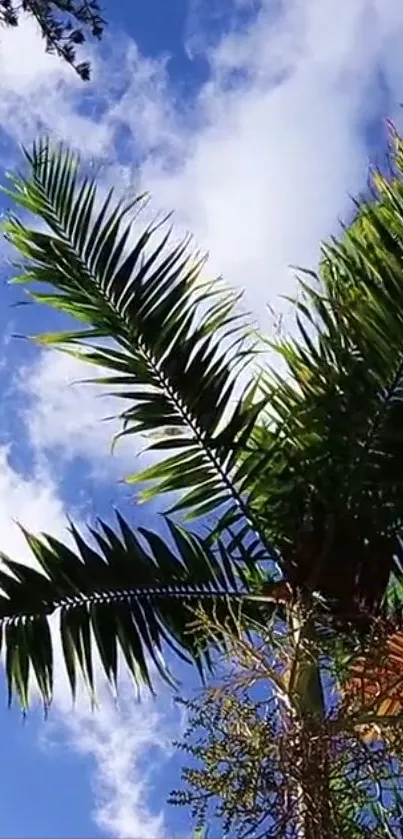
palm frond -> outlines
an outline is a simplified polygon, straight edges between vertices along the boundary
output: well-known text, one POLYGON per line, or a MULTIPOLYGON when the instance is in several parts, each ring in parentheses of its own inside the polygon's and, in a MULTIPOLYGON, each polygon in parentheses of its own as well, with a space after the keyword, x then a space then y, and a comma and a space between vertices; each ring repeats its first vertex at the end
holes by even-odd
MULTIPOLYGON (((223 620, 231 619, 231 601, 244 599, 246 592, 241 575, 236 578, 222 546, 219 553, 211 550, 203 540, 168 521, 168 539, 146 528, 133 531, 123 517, 117 512, 118 528, 117 532, 104 522, 90 530, 91 540, 87 542, 72 524, 73 549, 48 534, 39 538, 23 531, 40 570, 15 562, 2 553, 0 572, 0 635, 6 654, 6 671, 10 697, 16 693, 24 709, 28 704, 30 673, 34 674, 45 704, 51 701, 53 682, 52 638, 49 620, 58 613, 60 634, 67 672, 73 696, 76 690, 77 674, 80 670, 90 689, 94 691, 93 643, 95 639, 101 665, 108 680, 116 685, 120 652, 135 680, 152 688, 152 668, 171 683, 173 678, 164 654, 169 649, 185 660, 195 662, 201 673, 210 667, 210 649, 189 629, 195 618, 190 607, 202 603, 206 609, 214 605, 223 620)), ((246 597, 244 615, 262 607, 246 597)))
POLYGON ((261 383, 267 398, 269 420, 255 424, 244 457, 249 461, 247 469, 250 476, 255 463, 256 482, 248 499, 255 519, 279 551, 290 582, 318 589, 331 601, 338 601, 340 610, 347 613, 361 607, 370 615, 385 603, 385 593, 392 571, 401 581, 401 538, 403 519, 403 182, 403 144, 397 138, 395 152, 395 175, 391 180, 375 175, 376 201, 358 204, 357 218, 341 240, 324 247, 320 273, 300 280, 300 296, 293 301, 298 331, 296 338, 281 338, 271 345, 287 366, 286 376, 266 372, 261 383))
POLYGON ((347 673, 340 685, 340 692, 345 711, 355 716, 357 730, 365 742, 385 740, 394 752, 395 736, 401 725, 403 717, 403 631, 395 631, 388 623, 372 639, 364 653, 353 658, 347 673))
POLYGON ((147 483, 143 499, 166 493, 181 491, 180 501, 172 508, 194 518, 213 512, 233 525, 250 518, 247 501, 249 489, 247 467, 239 460, 266 401, 259 393, 258 384, 251 371, 248 383, 240 397, 235 384, 257 355, 248 319, 236 309, 240 296, 225 288, 219 280, 202 280, 203 259, 190 253, 187 242, 170 245, 170 232, 163 233, 158 225, 147 226, 134 241, 132 222, 143 203, 138 197, 129 206, 114 202, 112 191, 100 206, 95 182, 82 176, 78 159, 72 154, 43 141, 35 144, 31 153, 26 152, 30 176, 13 178, 10 194, 15 202, 46 224, 47 232, 31 228, 12 215, 5 224, 5 235, 24 258, 22 273, 14 280, 26 284, 45 283, 52 291, 31 291, 31 298, 77 319, 83 326, 82 331, 43 335, 42 342, 59 346, 108 371, 108 376, 95 380, 129 403, 121 415, 123 427, 120 437, 136 434, 152 435, 148 448, 162 456, 159 463, 128 479, 147 483))

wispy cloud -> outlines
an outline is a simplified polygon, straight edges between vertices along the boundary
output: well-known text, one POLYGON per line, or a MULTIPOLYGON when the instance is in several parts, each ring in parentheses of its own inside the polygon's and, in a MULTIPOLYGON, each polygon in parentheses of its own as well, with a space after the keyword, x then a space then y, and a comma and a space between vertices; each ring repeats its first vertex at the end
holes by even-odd
POLYGON ((60 535, 66 528, 67 520, 63 504, 58 493, 58 488, 49 473, 42 468, 32 474, 28 474, 14 466, 11 451, 8 447, 0 446, 0 516, 1 550, 16 559, 27 561, 31 556, 27 545, 18 524, 22 524, 28 529, 39 531, 48 529, 51 522, 54 535, 60 535))
POLYGON ((140 703, 136 701, 132 683, 124 679, 120 685, 118 701, 114 700, 107 688, 101 685, 98 692, 99 707, 93 712, 84 698, 73 710, 64 689, 56 691, 55 703, 43 740, 45 747, 72 749, 91 761, 93 774, 92 784, 94 797, 92 812, 94 821, 105 834, 120 839, 163 839, 167 835, 163 811, 165 802, 160 800, 156 806, 155 786, 159 775, 172 754, 172 740, 179 721, 169 709, 166 696, 162 696, 157 702, 144 696, 140 703))
POLYGON ((142 177, 158 203, 174 207, 179 222, 195 232, 200 242, 209 248, 214 268, 224 273, 228 280, 246 289, 247 296, 256 311, 262 312, 267 301, 279 303, 278 294, 292 291, 295 284, 289 264, 315 267, 320 239, 337 230, 338 220, 351 210, 349 196, 365 186, 369 152, 367 130, 370 120, 379 116, 380 101, 379 72, 381 68, 395 113, 403 79, 403 62, 397 33, 402 33, 403 15, 393 2, 338 4, 331 0, 278 3, 275 16, 272 3, 262 3, 260 13, 242 30, 236 29, 207 48, 211 72, 194 105, 199 127, 184 138, 182 163, 170 172, 162 159, 145 161, 142 177))
POLYGON ((46 53, 36 25, 32 18, 24 18, 18 28, 2 30, 0 56, 0 123, 4 138, 29 144, 39 131, 46 132, 75 145, 89 155, 102 153, 111 143, 110 126, 83 112, 83 98, 82 84, 71 69, 54 55, 46 53))
POLYGON ((19 369, 16 375, 16 391, 22 397, 21 416, 31 445, 40 462, 48 455, 66 461, 79 457, 91 464, 97 477, 108 479, 122 473, 123 463, 125 464, 125 473, 134 469, 134 459, 133 446, 123 441, 111 453, 111 445, 114 435, 121 430, 121 424, 117 417, 123 409, 122 402, 112 396, 108 396, 100 385, 89 383, 86 379, 97 377, 98 371, 90 365, 62 353, 46 350, 38 354, 36 361, 19 369))

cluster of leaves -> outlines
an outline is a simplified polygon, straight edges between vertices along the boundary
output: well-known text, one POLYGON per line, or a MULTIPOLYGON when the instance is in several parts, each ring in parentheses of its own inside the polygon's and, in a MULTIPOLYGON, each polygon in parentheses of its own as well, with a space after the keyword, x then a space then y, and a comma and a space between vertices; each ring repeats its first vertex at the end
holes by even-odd
POLYGON ((87 31, 98 40, 102 37, 105 24, 98 0, 21 0, 17 3, 13 0, 0 0, 0 23, 9 26, 18 26, 21 11, 30 14, 37 22, 48 52, 55 52, 72 66, 83 80, 88 80, 90 76, 90 66, 88 61, 76 63, 76 46, 85 43, 87 31))
MULTIPOLYGON (((228 659, 223 674, 191 700, 178 699, 188 715, 189 725, 177 747, 192 760, 182 771, 183 787, 171 793, 170 803, 189 807, 198 827, 218 821, 223 835, 257 839, 280 837, 294 839, 301 835, 301 805, 309 811, 309 834, 324 839, 381 839, 399 836, 403 825, 403 748, 402 715, 393 719, 383 718, 377 737, 367 738, 360 723, 373 710, 368 701, 347 711, 340 691, 335 689, 339 675, 337 665, 326 650, 327 712, 322 721, 300 718, 289 691, 287 703, 278 676, 279 671, 285 676, 292 668, 292 661, 285 662, 293 646, 291 638, 279 644, 264 631, 263 638, 254 637, 253 642, 247 642, 244 637, 224 631, 234 667, 228 670, 228 659), (280 669, 273 671, 273 650, 277 647, 280 669), (391 731, 394 735, 393 757, 390 749, 391 731)), ((203 622, 216 638, 218 623, 205 616, 203 622)), ((320 643, 315 659, 323 657, 324 652, 320 643)))
MULTIPOLYGON (((23 531, 40 570, 22 565, 1 554, 0 643, 4 640, 10 702, 14 691, 19 697, 23 710, 28 708, 30 677, 34 673, 46 707, 51 701, 53 677, 52 645, 47 616, 59 612, 60 632, 66 667, 73 697, 76 693, 77 673, 81 673, 94 697, 94 675, 91 634, 93 634, 106 677, 116 687, 118 678, 118 650, 137 684, 146 684, 151 690, 150 661, 160 677, 173 685, 174 679, 164 661, 163 650, 167 645, 185 661, 194 662, 201 673, 210 668, 213 645, 207 646, 202 637, 185 629, 192 620, 191 607, 195 601, 204 603, 205 609, 228 621, 227 598, 243 600, 232 574, 228 577, 224 568, 217 562, 212 550, 203 540, 170 521, 167 526, 171 547, 157 533, 141 527, 135 532, 118 512, 119 533, 103 522, 90 530, 92 542, 87 542, 71 524, 72 548, 49 536, 41 540, 23 531)), ((244 616, 252 618, 255 611, 252 604, 243 604, 244 616)))
POLYGON ((360 203, 356 220, 341 240, 324 247, 320 273, 300 280, 300 297, 294 302, 299 333, 296 338, 277 340, 275 347, 287 364, 289 374, 279 378, 274 388, 272 376, 268 377, 269 404, 277 416, 277 436, 272 445, 259 426, 260 447, 270 453, 261 463, 259 489, 259 519, 280 552, 290 580, 319 589, 327 598, 337 600, 345 614, 358 604, 367 606, 371 615, 378 607, 397 557, 402 558, 401 534, 403 511, 400 455, 402 445, 403 363, 401 346, 403 299, 402 263, 403 239, 402 143, 395 137, 394 175, 391 181, 377 174, 374 179, 375 195, 371 203, 360 203), (279 457, 279 433, 284 457, 279 457))
POLYGON ((260 828, 262 837, 273 835, 268 830, 275 822, 278 827, 283 815, 283 779, 278 773, 273 753, 279 746, 273 744, 273 731, 274 703, 264 703, 264 711, 255 704, 239 701, 238 697, 229 695, 216 699, 212 691, 197 700, 180 700, 190 720, 182 741, 174 744, 176 748, 202 764, 202 768, 194 766, 182 768, 182 778, 189 789, 182 789, 170 793, 169 804, 188 806, 198 828, 208 824, 213 816, 222 821, 223 835, 227 834, 234 828, 240 838, 260 828), (202 729, 205 737, 194 737, 202 729), (211 813, 211 803, 217 804, 211 813))

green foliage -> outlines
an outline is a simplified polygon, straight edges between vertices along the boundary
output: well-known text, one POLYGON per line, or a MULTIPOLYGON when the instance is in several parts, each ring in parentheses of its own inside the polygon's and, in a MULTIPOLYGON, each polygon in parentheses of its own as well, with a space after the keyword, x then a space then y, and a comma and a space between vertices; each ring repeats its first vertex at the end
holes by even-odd
MULTIPOLYGON (((328 839, 381 839, 400 836, 403 814, 401 787, 403 780, 403 740, 399 723, 395 720, 397 735, 392 753, 386 740, 364 742, 357 725, 360 715, 346 714, 340 696, 334 688, 338 676, 333 659, 327 659, 321 670, 328 682, 326 714, 312 738, 307 716, 300 717, 294 704, 287 702, 277 676, 282 672, 283 686, 287 683, 287 659, 295 654, 294 641, 285 634, 274 655, 271 633, 263 629, 250 645, 240 636, 231 635, 231 668, 226 660, 223 671, 216 673, 211 683, 190 700, 178 700, 186 711, 188 726, 176 746, 186 756, 181 788, 171 793, 170 804, 189 807, 198 827, 208 824, 220 835, 259 839, 297 839, 301 836, 328 839), (300 815, 301 800, 309 815, 309 831, 301 832, 300 815), (327 821, 321 821, 323 803, 327 821), (309 765, 309 756, 313 753, 315 761, 309 765), (273 671, 273 658, 277 669, 273 671)), ((205 623, 216 638, 218 625, 207 618, 205 623)), ((322 643, 317 641, 315 661, 323 657, 322 643)))
POLYGON ((54 52, 73 67, 83 80, 88 80, 90 76, 90 66, 88 61, 76 63, 76 46, 86 42, 86 31, 99 40, 102 36, 105 22, 102 16, 98 0, 22 0, 18 3, 13 0, 0 0, 0 24, 14 27, 18 25, 21 11, 30 14, 36 21, 48 52, 54 52))
MULTIPOLYGON (((403 301, 401 267, 403 228, 400 168, 403 156, 400 141, 396 141, 396 177, 389 182, 376 177, 377 201, 360 206, 357 219, 342 240, 325 247, 319 275, 300 281, 301 295, 294 305, 298 334, 296 338, 278 337, 273 344, 257 334, 240 307, 240 298, 216 279, 205 279, 204 260, 191 252, 188 241, 176 243, 164 224, 141 224, 142 196, 127 204, 115 201, 112 191, 106 196, 86 174, 77 156, 41 140, 25 156, 29 174, 12 177, 9 193, 23 215, 8 217, 4 233, 22 257, 14 279, 26 287, 32 299, 76 320, 79 328, 35 337, 41 345, 54 346, 106 371, 94 381, 109 389, 122 404, 120 437, 144 436, 156 462, 127 480, 140 485, 140 501, 175 494, 168 514, 203 523, 205 536, 196 549, 208 554, 211 592, 219 595, 224 617, 230 610, 222 595, 247 596, 248 609, 267 611, 267 583, 281 572, 295 598, 301 593, 307 606, 314 609, 318 623, 338 629, 367 631, 373 617, 386 610, 391 620, 401 619, 401 525, 403 512, 402 361, 401 345, 403 301), (284 377, 265 367, 265 352, 270 348, 287 364, 284 377)), ((160 579, 158 563, 150 566, 150 620, 171 621, 167 594, 170 576, 175 584, 176 566, 160 579), (161 618, 161 592, 166 610, 161 618)), ((177 562, 187 566, 186 590, 200 599, 195 567, 188 567, 184 541, 176 543, 177 562)), ((119 553, 120 536, 115 535, 108 556, 117 592, 121 583, 115 558, 119 553)), ((188 650, 184 611, 175 629, 178 643, 188 650)), ((64 563, 63 545, 53 543, 52 562, 59 568, 64 563)), ((26 578, 13 589, 16 604, 21 590, 29 598, 26 578)), ((77 592, 95 585, 89 565, 89 578, 77 584, 77 592)), ((61 601, 48 570, 54 609, 61 601)), ((188 524, 181 538, 196 539, 188 524)), ((114 679, 114 669, 105 658, 107 675, 114 679)), ((128 589, 138 591, 138 580, 134 577, 128 589)), ((148 679, 143 662, 139 671, 148 679)), ((12 604, 4 620, 12 617, 12 604)))
MULTIPOLYGON (((265 402, 250 385, 236 395, 236 376, 255 357, 248 320, 233 310, 238 298, 216 281, 206 281, 199 276, 204 261, 191 255, 187 243, 170 245, 170 235, 155 224, 144 228, 136 238, 128 215, 141 209, 143 198, 136 199, 131 205, 113 204, 112 193, 101 200, 94 182, 80 176, 79 161, 72 155, 39 142, 27 156, 32 179, 13 177, 11 194, 17 203, 47 224, 48 232, 26 227, 17 217, 9 217, 4 232, 24 258, 17 281, 32 284, 31 298, 79 320, 82 330, 36 337, 40 344, 52 344, 106 370, 107 375, 97 380, 130 405, 121 413, 122 435, 149 434, 149 450, 160 454, 161 460, 128 481, 144 483, 140 501, 165 493, 182 492, 169 513, 186 513, 188 518, 205 517, 208 512, 216 512, 215 531, 243 522, 247 516, 248 474, 242 461, 243 450, 265 402), (38 282, 54 289, 38 290, 38 282)), ((189 531, 180 530, 168 518, 168 524, 175 539, 176 559, 160 536, 147 534, 154 557, 144 583, 140 542, 132 532, 125 548, 125 575, 122 579, 122 546, 120 538, 104 523, 100 524, 108 539, 92 534, 108 564, 94 562, 93 547, 80 541, 75 558, 60 542, 29 539, 39 563, 47 556, 46 573, 50 580, 36 592, 29 609, 29 582, 38 581, 33 572, 21 569, 4 613, 5 624, 15 616, 19 634, 6 636, 10 660, 17 660, 13 672, 20 668, 19 657, 30 660, 29 635, 20 629, 40 614, 42 625, 51 611, 62 609, 63 621, 83 622, 78 634, 92 626, 92 615, 107 614, 109 642, 102 645, 101 658, 108 678, 115 680, 115 651, 119 643, 130 662, 136 660, 138 673, 149 684, 145 650, 152 659, 165 625, 180 646, 189 651, 201 670, 203 656, 186 634, 186 596, 204 600, 208 594, 219 598, 223 615, 229 614, 224 595, 240 596, 238 588, 259 590, 262 578, 254 564, 259 555, 271 556, 258 536, 246 549, 236 533, 227 544, 218 538, 201 541, 189 531), (139 624, 134 611, 140 601, 144 623, 138 636, 126 637, 117 618, 118 600, 128 598, 124 610, 139 624), (75 567, 73 600, 61 586, 59 572, 69 578, 69 563, 75 567), (143 585, 148 586, 146 609, 143 585), (102 603, 95 605, 94 591, 102 603), (19 610, 19 597, 26 606, 19 610)), ((28 676, 26 663, 22 680, 9 673, 10 692, 16 690, 25 707, 28 676)), ((50 695, 50 666, 45 666, 41 688, 46 703, 50 695)), ((80 664, 92 688, 91 660, 82 656, 80 664)), ((63 645, 69 674, 74 672, 67 644, 63 645)), ((251 600, 244 614, 258 608, 251 600)), ((49 638, 45 656, 50 658, 49 638)))
POLYGON ((396 178, 389 182, 379 176, 375 177, 376 200, 358 207, 358 218, 341 240, 324 247, 320 274, 300 281, 300 295, 294 303, 298 333, 297 338, 276 340, 274 348, 287 364, 287 376, 265 375, 264 386, 272 414, 277 418, 278 438, 271 444, 266 430, 254 429, 255 438, 262 451, 274 451, 275 456, 264 458, 259 471, 260 482, 252 501, 254 513, 289 567, 289 578, 318 588, 327 598, 338 599, 345 612, 352 611, 362 602, 371 613, 378 608, 393 568, 401 576, 394 559, 403 557, 400 537, 403 511, 402 476, 403 362, 401 348, 403 300, 402 265, 403 229, 401 169, 403 156, 401 143, 397 138, 395 152, 396 178), (322 556, 321 562, 312 563, 312 556, 322 556))
POLYGON ((141 196, 129 205, 113 204, 111 192, 101 204, 93 181, 86 179, 78 185, 78 161, 73 156, 39 143, 28 157, 33 179, 13 179, 12 196, 16 202, 42 219, 51 230, 50 234, 29 229, 12 217, 5 226, 6 236, 26 259, 23 277, 17 281, 50 284, 55 293, 32 291, 31 298, 75 317, 84 326, 83 331, 43 336, 38 339, 47 344, 59 345, 88 362, 104 368, 111 374, 95 381, 111 388, 129 407, 120 414, 123 428, 120 436, 152 434, 148 450, 160 453, 160 462, 127 480, 152 484, 140 494, 140 501, 181 489, 181 496, 170 512, 185 511, 191 519, 225 508, 225 521, 235 523, 247 515, 247 473, 237 462, 265 401, 256 399, 256 388, 247 387, 239 398, 235 392, 236 376, 254 358, 248 323, 233 309, 240 296, 227 291, 218 280, 206 281, 199 277, 204 261, 190 253, 186 242, 171 246, 169 231, 161 232, 159 225, 149 225, 136 237, 125 217, 142 208, 141 196))
MULTIPOLYGON (((49 535, 38 538, 25 532, 26 539, 41 570, 35 570, 1 555, 0 585, 4 593, 0 597, 0 635, 6 650, 6 671, 9 688, 9 700, 16 693, 24 710, 28 707, 30 672, 34 673, 46 707, 51 701, 53 680, 52 641, 47 618, 58 612, 61 639, 67 672, 73 696, 76 692, 77 668, 81 671, 92 695, 94 696, 93 637, 106 678, 113 684, 117 683, 119 650, 136 682, 152 686, 152 670, 173 684, 173 677, 164 660, 167 646, 184 660, 196 662, 201 674, 211 666, 210 651, 199 636, 186 630, 193 618, 188 606, 199 601, 226 620, 230 618, 227 597, 243 599, 229 565, 229 576, 221 560, 203 540, 168 521, 171 546, 158 534, 142 527, 134 532, 118 512, 118 533, 104 522, 90 530, 92 541, 86 542, 72 524, 70 529, 76 548, 70 548, 49 535)), ((253 613, 253 602, 249 608, 250 618, 253 613)), ((245 603, 245 620, 249 610, 245 603)))

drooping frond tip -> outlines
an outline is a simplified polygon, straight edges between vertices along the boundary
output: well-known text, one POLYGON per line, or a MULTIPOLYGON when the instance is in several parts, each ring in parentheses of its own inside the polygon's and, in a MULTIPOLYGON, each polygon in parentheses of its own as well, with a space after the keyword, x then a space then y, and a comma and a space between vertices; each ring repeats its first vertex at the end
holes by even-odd
MULTIPOLYGON (((72 523, 73 548, 48 535, 38 538, 25 531, 26 538, 40 570, 13 561, 2 554, 0 573, 0 638, 6 651, 6 672, 10 696, 17 695, 24 709, 28 707, 30 678, 33 673, 46 707, 50 703, 53 689, 53 643, 49 622, 52 616, 58 616, 61 641, 68 678, 73 696, 76 692, 78 672, 82 674, 92 696, 94 691, 93 637, 103 673, 113 685, 117 685, 119 657, 125 662, 135 681, 152 688, 152 673, 172 683, 173 678, 166 661, 166 651, 171 649, 185 661, 194 660, 202 674, 210 665, 209 652, 196 633, 189 631, 193 621, 193 609, 199 601, 208 609, 215 605, 223 619, 231 619, 230 599, 244 597, 228 560, 223 561, 224 548, 219 556, 200 538, 169 521, 167 537, 145 528, 133 531, 122 516, 117 512, 118 530, 103 522, 90 530, 91 541, 86 541, 72 523)), ((255 603, 245 603, 245 613, 255 610, 255 603)))

